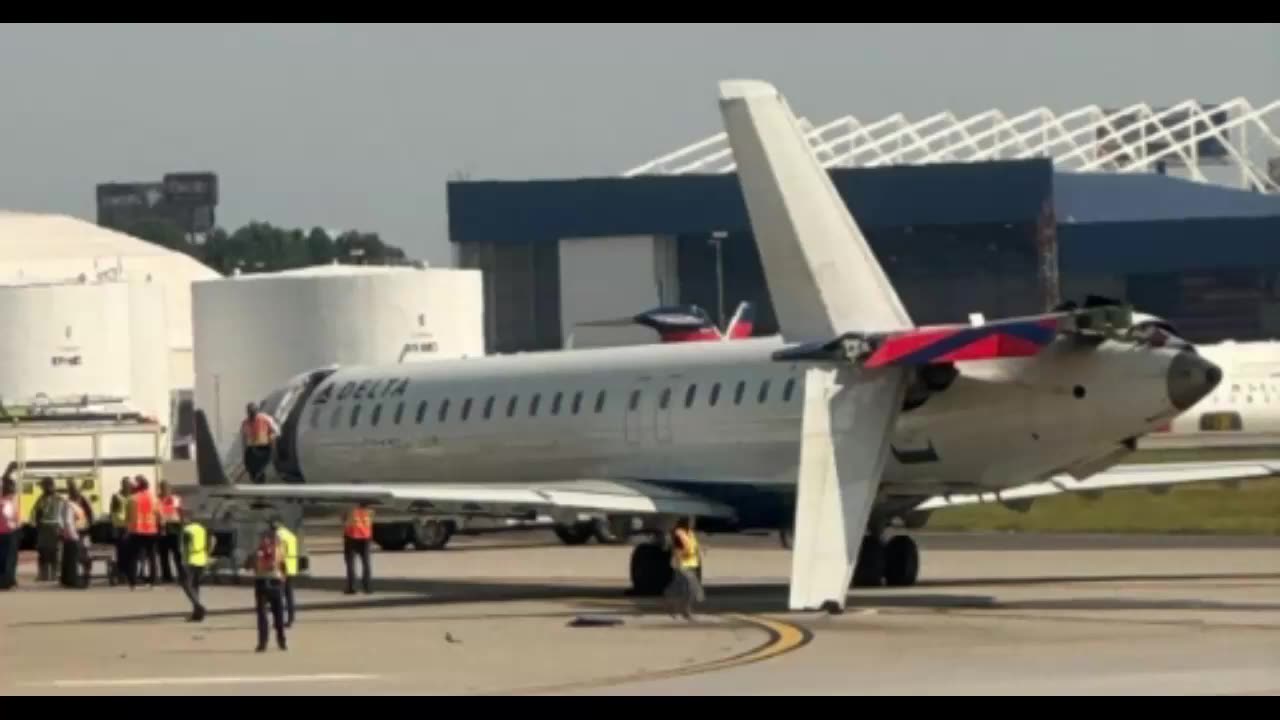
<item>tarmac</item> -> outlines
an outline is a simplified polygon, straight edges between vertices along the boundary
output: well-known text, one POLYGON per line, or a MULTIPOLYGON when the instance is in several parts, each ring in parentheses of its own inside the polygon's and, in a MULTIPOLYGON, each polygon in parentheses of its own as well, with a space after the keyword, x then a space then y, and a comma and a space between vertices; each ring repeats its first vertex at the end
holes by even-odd
POLYGON ((707 552, 708 601, 694 624, 670 617, 660 604, 625 596, 628 547, 562 547, 545 531, 458 539, 447 552, 375 554, 375 595, 344 597, 341 559, 333 542, 313 542, 315 577, 300 580, 298 622, 290 632, 290 649, 258 655, 250 584, 206 586, 207 622, 186 624, 186 598, 173 586, 133 591, 99 582, 84 592, 34 585, 31 564, 23 564, 19 591, 0 595, 0 696, 66 694, 354 695, 359 694, 819 694, 823 695, 1012 694, 1280 694, 1280 538, 1245 538, 963 535, 922 535, 922 584, 909 590, 855 591, 844 616, 784 612, 790 556, 773 538, 710 537, 707 552), (613 626, 573 627, 582 618, 613 626))

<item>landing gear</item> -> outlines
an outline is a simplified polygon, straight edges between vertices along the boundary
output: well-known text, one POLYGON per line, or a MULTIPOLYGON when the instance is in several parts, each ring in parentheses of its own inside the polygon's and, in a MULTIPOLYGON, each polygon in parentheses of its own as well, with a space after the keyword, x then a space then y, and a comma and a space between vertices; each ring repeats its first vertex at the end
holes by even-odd
POLYGON ((450 522, 432 519, 428 520, 424 519, 416 522, 412 525, 412 544, 418 551, 436 551, 443 550, 449 542, 454 532, 454 525, 450 522))
POLYGON ((587 521, 568 525, 557 524, 554 528, 555 534, 562 543, 569 546, 578 546, 586 544, 596 534, 596 527, 594 522, 587 521))
POLYGON ((640 597, 660 597, 672 580, 673 574, 670 551, 662 545, 655 543, 646 543, 637 546, 633 551, 630 563, 630 574, 633 594, 640 597))
POLYGON ((908 536, 895 536, 886 543, 880 540, 877 534, 864 539, 855 570, 852 584, 853 588, 875 588, 886 586, 896 588, 912 587, 918 582, 920 563, 918 545, 908 536))
POLYGON ((627 543, 632 533, 632 518, 624 516, 611 516, 604 519, 599 519, 593 523, 593 535, 598 542, 603 545, 621 545, 627 543))

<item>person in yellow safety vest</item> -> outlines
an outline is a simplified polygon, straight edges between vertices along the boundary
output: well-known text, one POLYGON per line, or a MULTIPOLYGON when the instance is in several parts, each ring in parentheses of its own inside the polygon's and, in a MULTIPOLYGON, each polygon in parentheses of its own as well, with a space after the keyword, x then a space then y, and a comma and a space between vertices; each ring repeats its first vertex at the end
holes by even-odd
POLYGON ((278 646, 282 650, 288 650, 284 623, 281 591, 286 572, 285 557, 277 536, 273 530, 267 529, 261 535, 257 549, 246 561, 245 566, 255 573, 255 605, 258 628, 258 638, 257 653, 266 652, 268 637, 268 621, 267 610, 269 606, 276 634, 278 646))
POLYGON ((115 571, 117 580, 126 580, 125 562, 129 558, 127 537, 129 497, 132 493, 133 487, 131 479, 127 476, 121 479, 120 491, 111 497, 110 512, 114 544, 116 552, 115 557, 116 566, 115 571))
POLYGON ((280 517, 272 518, 271 525, 276 534, 282 551, 285 557, 285 575, 283 589, 283 596, 286 612, 285 628, 291 628, 296 618, 296 607, 294 595, 294 578, 298 575, 299 567, 299 545, 297 536, 284 524, 280 517))
POLYGON ((61 541, 62 508, 64 501, 57 491, 53 479, 46 477, 39 482, 42 494, 33 508, 31 517, 37 528, 38 582, 54 582, 58 573, 58 558, 61 541))
POLYGON ((183 575, 182 587, 193 608, 188 622, 203 622, 206 615, 206 609, 200 601, 200 585, 210 557, 209 534, 206 528, 198 522, 194 520, 190 512, 184 509, 179 512, 183 522, 182 526, 181 545, 185 568, 183 575))
POLYGON ((183 560, 179 547, 182 528, 182 498, 172 492, 171 487, 167 481, 161 480, 158 484, 158 501, 161 524, 157 542, 162 583, 168 584, 174 582, 174 566, 179 583, 185 582, 183 560))
POLYGON ((678 613, 688 620, 692 621, 695 602, 701 603, 706 599, 700 578, 700 570, 702 562, 700 545, 688 519, 681 518, 677 523, 671 537, 673 574, 671 583, 667 590, 666 595, 672 616, 678 613))
POLYGON ((241 434, 244 447, 243 462, 245 470, 254 484, 265 484, 265 472, 271 462, 274 444, 280 433, 277 423, 271 416, 259 410, 257 404, 249 403, 246 408, 246 417, 241 426, 241 434))

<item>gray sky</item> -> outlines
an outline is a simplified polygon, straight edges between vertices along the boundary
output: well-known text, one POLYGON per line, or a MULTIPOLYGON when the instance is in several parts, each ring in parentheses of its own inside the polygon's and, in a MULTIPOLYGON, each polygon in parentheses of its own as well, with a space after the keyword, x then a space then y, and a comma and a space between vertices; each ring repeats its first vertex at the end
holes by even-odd
POLYGON ((0 32, 0 208, 65 212, 93 219, 93 187, 99 181, 157 179, 168 170, 214 170, 222 181, 221 223, 232 228, 254 218, 291 226, 370 229, 432 263, 448 262, 443 184, 453 170, 466 170, 479 179, 610 175, 720 130, 715 85, 723 77, 758 76, 778 84, 798 111, 821 121, 850 113, 869 118, 900 111, 918 115, 939 111, 1022 110, 1044 105, 1060 110, 1091 103, 1172 102, 1192 97, 1213 101, 1243 96, 1260 103, 1280 98, 1280 24, 1098 25, 736 24, 587 24, 261 25, 2 25, 0 32))

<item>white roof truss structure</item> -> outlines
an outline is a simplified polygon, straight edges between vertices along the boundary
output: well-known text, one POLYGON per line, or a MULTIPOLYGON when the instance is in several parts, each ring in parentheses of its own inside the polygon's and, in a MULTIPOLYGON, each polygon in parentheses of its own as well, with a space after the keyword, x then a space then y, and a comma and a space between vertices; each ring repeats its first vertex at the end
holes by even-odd
MULTIPOLYGON (((869 123, 849 115, 819 126, 801 120, 816 153, 826 167, 875 167, 1039 158, 1050 158, 1059 170, 1082 172, 1142 173, 1181 170, 1189 179, 1210 183, 1209 168, 1229 168, 1242 187, 1280 194, 1280 134, 1280 100, 1259 107, 1240 97, 1225 103, 1209 105, 1190 100, 1160 109, 1141 102, 1118 110, 1092 105, 1058 115, 1044 106, 1015 116, 993 109, 967 117, 944 111, 916 121, 900 113, 869 123)), ((723 132, 627 171, 624 176, 732 173, 737 168, 723 132)))

